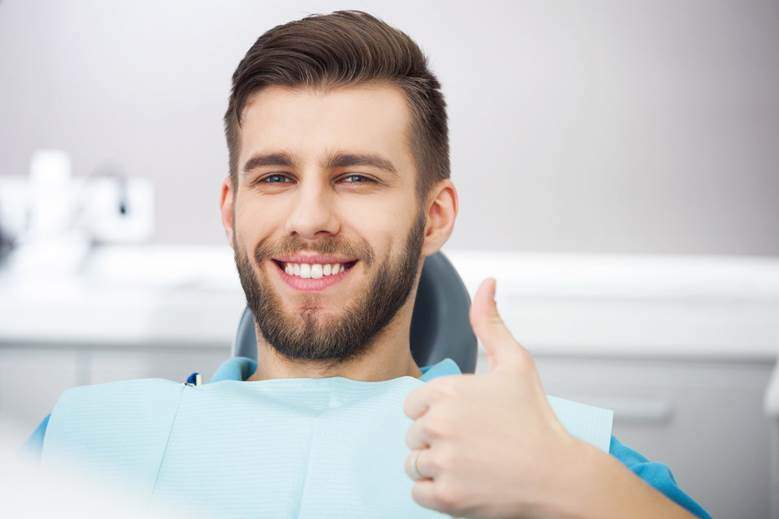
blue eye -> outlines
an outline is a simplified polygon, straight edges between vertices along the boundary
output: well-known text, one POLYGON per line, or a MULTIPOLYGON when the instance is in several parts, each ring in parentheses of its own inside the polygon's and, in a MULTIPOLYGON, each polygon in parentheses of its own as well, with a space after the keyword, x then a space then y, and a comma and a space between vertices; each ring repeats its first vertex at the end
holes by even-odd
MULTIPOLYGON (((254 183, 257 184, 263 183, 266 184, 272 184, 287 183, 289 182, 282 181, 278 182, 269 180, 275 178, 281 179, 290 180, 288 176, 281 174, 272 174, 259 179, 254 183)), ((342 176, 341 179, 345 179, 354 177, 363 180, 347 182, 348 183, 356 184, 363 183, 376 183, 375 180, 370 178, 363 175, 355 174, 347 174, 349 175, 342 176)))
POLYGON ((264 183, 269 184, 278 183, 280 182, 267 182, 267 180, 275 177, 278 178, 284 178, 284 179, 289 178, 283 175, 277 174, 273 174, 265 177, 257 181, 257 183, 264 183))
MULTIPOLYGON (((355 177, 363 179, 369 183, 374 182, 376 181, 372 179, 362 175, 354 174, 350 174, 343 177, 341 178, 346 178, 355 177)), ((358 182, 348 182, 351 183, 366 183, 362 181, 358 182)))

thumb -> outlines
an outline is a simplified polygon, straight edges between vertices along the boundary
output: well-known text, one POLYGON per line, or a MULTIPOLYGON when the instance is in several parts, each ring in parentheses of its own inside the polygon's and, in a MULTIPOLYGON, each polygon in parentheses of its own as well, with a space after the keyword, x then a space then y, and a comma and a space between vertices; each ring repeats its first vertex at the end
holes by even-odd
POLYGON ((495 299, 496 283, 496 278, 486 278, 477 289, 469 314, 470 322, 475 334, 484 347, 491 371, 500 365, 521 355, 523 349, 514 338, 499 315, 495 299))

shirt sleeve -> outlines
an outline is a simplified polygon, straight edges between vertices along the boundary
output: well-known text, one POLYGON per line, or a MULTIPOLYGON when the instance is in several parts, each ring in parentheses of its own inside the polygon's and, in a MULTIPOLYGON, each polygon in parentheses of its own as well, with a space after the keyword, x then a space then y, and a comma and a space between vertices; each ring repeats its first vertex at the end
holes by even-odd
POLYGON ((21 451, 24 454, 40 462, 40 458, 42 450, 45 433, 51 414, 48 414, 39 424, 22 446, 21 451))
POLYGON ((697 517, 711 519, 710 514, 695 501, 680 489, 669 467, 663 463, 651 461, 636 451, 623 444, 612 434, 609 453, 616 458, 639 477, 653 487, 697 517))

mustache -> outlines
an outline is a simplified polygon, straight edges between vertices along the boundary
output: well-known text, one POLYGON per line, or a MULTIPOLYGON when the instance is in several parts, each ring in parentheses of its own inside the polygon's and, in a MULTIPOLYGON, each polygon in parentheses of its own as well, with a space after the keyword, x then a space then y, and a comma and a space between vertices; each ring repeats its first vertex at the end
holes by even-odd
POLYGON ((340 240, 328 240, 307 244, 300 240, 293 239, 277 247, 266 241, 259 242, 255 248, 254 255, 254 259, 258 264, 267 259, 280 256, 291 256, 303 251, 316 253, 323 255, 339 255, 357 259, 365 262, 369 266, 374 262, 375 256, 371 248, 366 244, 361 247, 355 247, 340 240))

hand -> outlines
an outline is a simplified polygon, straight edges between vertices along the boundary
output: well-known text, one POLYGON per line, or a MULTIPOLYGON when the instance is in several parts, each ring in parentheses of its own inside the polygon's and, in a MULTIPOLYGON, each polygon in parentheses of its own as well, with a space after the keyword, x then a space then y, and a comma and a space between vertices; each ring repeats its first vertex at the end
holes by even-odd
POLYGON ((553 512, 549 507, 564 489, 558 488, 560 471, 577 454, 580 441, 569 435, 549 405, 532 357, 512 336, 499 315, 494 298, 496 280, 488 277, 476 292, 469 316, 472 328, 485 349, 489 367, 488 373, 438 377, 408 395, 403 410, 413 421, 406 438, 410 451, 405 464, 406 472, 415 482, 412 492, 413 499, 422 506, 457 516, 498 518, 511 517, 538 517, 553 512))

